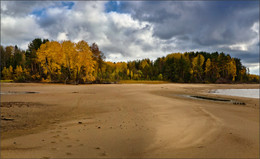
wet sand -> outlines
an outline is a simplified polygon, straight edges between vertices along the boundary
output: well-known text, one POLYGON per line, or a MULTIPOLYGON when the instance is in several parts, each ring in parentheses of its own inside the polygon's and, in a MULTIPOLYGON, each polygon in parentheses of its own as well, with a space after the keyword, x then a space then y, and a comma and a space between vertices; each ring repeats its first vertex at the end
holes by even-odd
POLYGON ((259 88, 259 84, 249 85, 244 84, 236 85, 190 84, 124 84, 102 85, 65 85, 61 84, 1 83, 1 92, 40 92, 27 94, 19 93, 1 95, 1 158, 259 158, 259 99, 226 96, 207 93, 212 89, 240 88, 259 88), (187 95, 226 99, 246 104, 234 104, 234 102, 214 101, 200 99, 188 98, 187 95))

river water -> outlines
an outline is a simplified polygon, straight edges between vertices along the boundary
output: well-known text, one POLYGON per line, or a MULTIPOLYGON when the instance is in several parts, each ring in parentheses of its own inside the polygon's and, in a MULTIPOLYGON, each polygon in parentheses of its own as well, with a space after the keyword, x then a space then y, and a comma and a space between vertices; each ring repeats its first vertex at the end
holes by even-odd
POLYGON ((236 96, 243 97, 254 98, 258 98, 259 100, 259 89, 219 89, 215 90, 211 90, 210 93, 224 95, 236 96))

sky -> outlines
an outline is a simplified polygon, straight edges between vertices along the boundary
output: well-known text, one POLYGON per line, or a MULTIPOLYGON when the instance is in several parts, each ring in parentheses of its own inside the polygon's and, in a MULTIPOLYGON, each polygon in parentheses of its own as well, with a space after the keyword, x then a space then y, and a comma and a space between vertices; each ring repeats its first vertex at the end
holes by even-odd
POLYGON ((58 41, 69 40, 76 42, 83 40, 87 41, 90 45, 95 42, 106 57, 106 61, 111 61, 115 62, 149 58, 153 60, 171 53, 195 51, 217 52, 223 52, 229 54, 233 57, 240 58, 243 64, 250 69, 250 73, 259 74, 259 1, 170 1, 156 1, 151 1, 63 1, 1 1, 1 45, 5 46, 10 45, 16 45, 23 49, 27 49, 29 42, 36 38, 45 38, 58 41))

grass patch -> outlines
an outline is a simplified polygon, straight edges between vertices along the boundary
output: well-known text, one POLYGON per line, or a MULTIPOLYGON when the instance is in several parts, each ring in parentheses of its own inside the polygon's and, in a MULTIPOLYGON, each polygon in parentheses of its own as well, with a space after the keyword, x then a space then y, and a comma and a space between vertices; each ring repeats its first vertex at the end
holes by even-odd
POLYGON ((167 81, 159 81, 155 80, 157 81, 142 80, 121 80, 117 83, 122 84, 162 84, 171 83, 167 81))
POLYGON ((1 80, 1 83, 8 83, 13 82, 13 80, 1 80))

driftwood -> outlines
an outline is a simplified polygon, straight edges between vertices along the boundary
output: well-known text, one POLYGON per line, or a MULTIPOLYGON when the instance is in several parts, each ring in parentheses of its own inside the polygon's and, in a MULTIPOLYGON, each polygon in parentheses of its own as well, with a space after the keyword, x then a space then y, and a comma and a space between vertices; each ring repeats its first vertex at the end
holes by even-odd
POLYGON ((1 118, 1 120, 11 121, 15 120, 12 118, 1 118))

